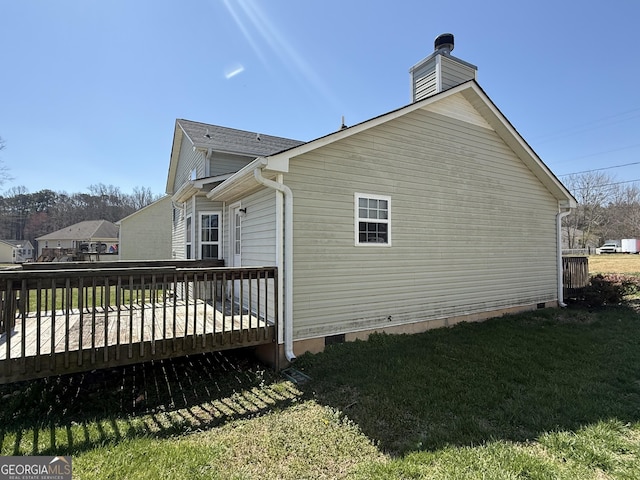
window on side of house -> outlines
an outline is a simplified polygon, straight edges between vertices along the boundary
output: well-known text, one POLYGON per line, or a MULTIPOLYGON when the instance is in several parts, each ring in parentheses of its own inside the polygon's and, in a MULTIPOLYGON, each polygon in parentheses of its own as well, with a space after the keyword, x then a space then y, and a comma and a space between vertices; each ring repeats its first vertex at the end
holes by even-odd
POLYGON ((192 256, 192 219, 191 215, 186 217, 185 224, 185 258, 188 259, 194 258, 192 256))
POLYGON ((200 247, 201 259, 216 259, 220 258, 220 213, 216 212, 206 212, 201 214, 200 219, 200 247))
POLYGON ((391 197, 380 195, 355 193, 355 241, 356 245, 391 245, 390 227, 391 197))

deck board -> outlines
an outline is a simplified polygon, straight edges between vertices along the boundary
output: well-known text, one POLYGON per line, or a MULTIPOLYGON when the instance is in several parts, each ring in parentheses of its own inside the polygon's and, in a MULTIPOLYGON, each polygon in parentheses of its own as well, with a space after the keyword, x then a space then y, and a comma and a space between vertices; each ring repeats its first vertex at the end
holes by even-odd
MULTIPOLYGON (((98 310, 91 312, 44 312, 39 316, 32 314, 17 318, 10 340, 10 359, 51 355, 53 342, 55 354, 85 350, 94 350, 105 347, 105 322, 107 327, 107 346, 128 345, 136 346, 144 342, 154 343, 159 341, 188 339, 195 343, 200 336, 204 342, 207 335, 267 328, 266 321, 246 312, 241 315, 237 311, 232 315, 204 301, 187 304, 179 301, 174 304, 145 305, 132 308, 122 307, 118 310, 98 310), (38 353, 38 324, 40 324, 40 349, 38 353), (68 321, 69 335, 64 336, 68 321)), ((3 333, 0 337, 0 360, 7 360, 7 335, 3 333)))

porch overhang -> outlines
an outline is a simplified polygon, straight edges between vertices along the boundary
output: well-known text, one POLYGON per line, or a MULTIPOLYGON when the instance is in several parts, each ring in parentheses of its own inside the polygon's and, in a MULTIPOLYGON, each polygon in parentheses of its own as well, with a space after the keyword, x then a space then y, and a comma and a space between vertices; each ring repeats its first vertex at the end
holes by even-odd
POLYGON ((175 202, 182 203, 195 195, 202 193, 206 190, 206 186, 216 183, 218 184, 230 178, 234 174, 223 175, 203 178, 201 179, 191 180, 182 185, 172 197, 175 202))
POLYGON ((264 187, 256 180, 254 173, 255 169, 261 169, 264 177, 270 179, 274 179, 278 173, 287 173, 289 164, 289 157, 275 155, 274 157, 259 157, 234 174, 229 178, 214 188, 206 195, 209 200, 227 201, 231 201, 254 192, 264 187))

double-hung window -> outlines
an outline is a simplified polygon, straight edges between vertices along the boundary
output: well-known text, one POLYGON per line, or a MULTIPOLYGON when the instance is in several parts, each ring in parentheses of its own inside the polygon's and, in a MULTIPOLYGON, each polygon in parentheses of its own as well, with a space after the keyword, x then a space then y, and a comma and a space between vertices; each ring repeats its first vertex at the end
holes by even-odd
POLYGON ((200 233, 201 259, 216 259, 220 258, 220 214, 207 212, 200 215, 200 233))
POLYGON ((390 226, 391 198, 388 196, 369 194, 355 193, 355 211, 356 223, 355 239, 356 245, 391 245, 390 226))

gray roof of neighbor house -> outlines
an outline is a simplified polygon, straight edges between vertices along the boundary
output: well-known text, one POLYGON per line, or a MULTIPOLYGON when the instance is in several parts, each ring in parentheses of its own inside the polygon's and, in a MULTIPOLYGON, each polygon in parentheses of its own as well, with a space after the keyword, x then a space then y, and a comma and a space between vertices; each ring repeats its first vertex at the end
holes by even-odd
POLYGON ((90 221, 83 221, 37 238, 35 240, 77 240, 100 239, 118 239, 119 227, 113 223, 105 220, 92 220, 90 221))
POLYGON ((252 132, 191 121, 178 118, 177 122, 187 136, 195 146, 222 152, 253 156, 257 157, 269 155, 306 143, 301 141, 268 135, 257 132, 252 132))
POLYGON ((5 239, 1 239, 0 242, 2 242, 13 246, 14 247, 22 247, 26 245, 27 244, 31 245, 29 241, 30 240, 25 240, 5 239))

